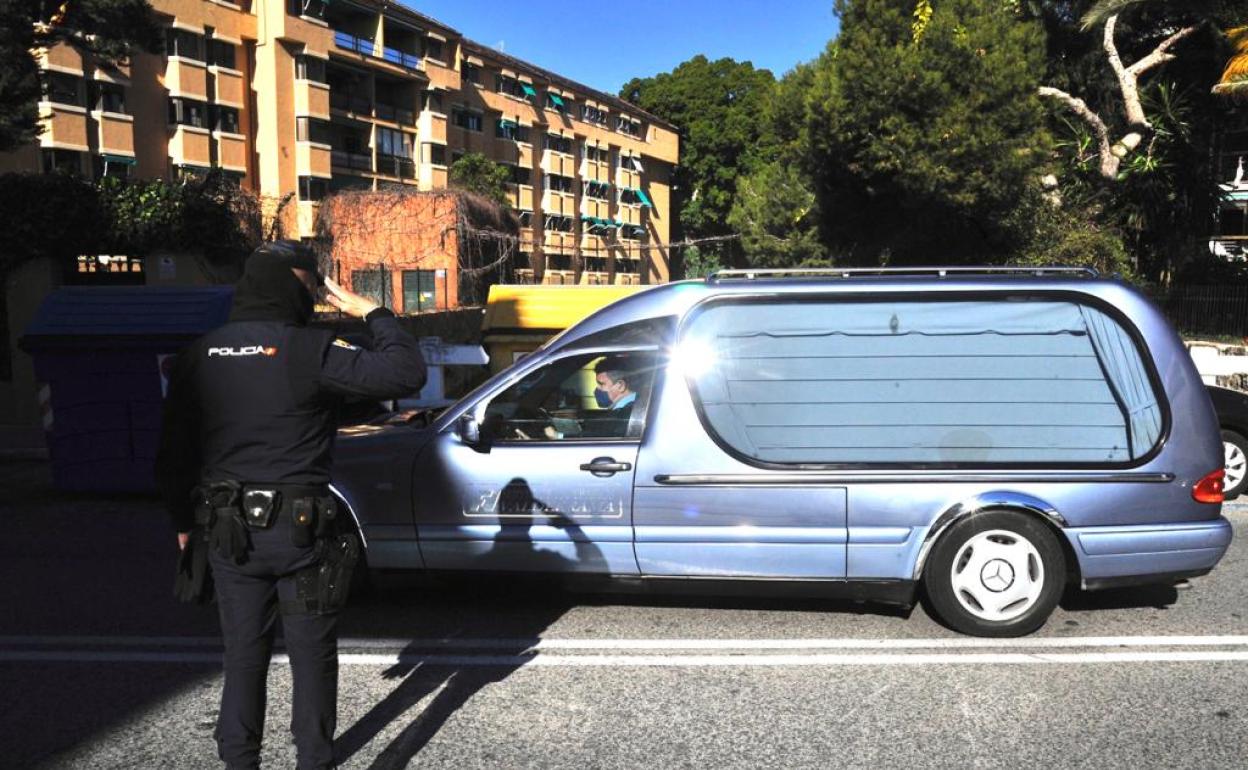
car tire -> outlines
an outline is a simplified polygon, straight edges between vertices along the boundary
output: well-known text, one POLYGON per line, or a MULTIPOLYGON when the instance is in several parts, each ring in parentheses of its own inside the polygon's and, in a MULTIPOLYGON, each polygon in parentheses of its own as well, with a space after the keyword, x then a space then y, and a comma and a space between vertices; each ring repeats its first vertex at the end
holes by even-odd
POLYGON ((1226 500, 1233 500, 1242 493, 1248 481, 1248 439, 1239 433, 1231 430, 1222 429, 1221 434, 1224 450, 1224 470, 1226 475, 1224 482, 1224 496, 1226 500))
POLYGON ((1010 511, 990 511, 969 516, 955 523, 936 543, 924 568, 923 582, 929 610, 943 623, 964 634, 986 637, 1013 637, 1029 634, 1044 624, 1061 598, 1066 582, 1066 558, 1057 538, 1046 524, 1030 516, 1010 511))

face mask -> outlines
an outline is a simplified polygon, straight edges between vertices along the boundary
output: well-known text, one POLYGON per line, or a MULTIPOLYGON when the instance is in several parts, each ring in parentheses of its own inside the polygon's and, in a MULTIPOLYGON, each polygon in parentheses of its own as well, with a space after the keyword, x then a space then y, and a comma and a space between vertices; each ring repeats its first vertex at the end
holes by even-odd
POLYGON ((612 402, 607 391, 600 388, 595 388, 594 393, 596 402, 599 408, 607 409, 611 406, 612 402))

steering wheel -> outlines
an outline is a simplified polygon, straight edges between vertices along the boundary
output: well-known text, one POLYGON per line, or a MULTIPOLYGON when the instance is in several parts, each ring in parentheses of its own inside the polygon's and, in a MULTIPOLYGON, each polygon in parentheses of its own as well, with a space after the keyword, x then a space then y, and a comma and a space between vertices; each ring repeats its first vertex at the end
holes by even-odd
POLYGON ((546 426, 553 426, 554 422, 553 417, 546 409, 540 406, 524 406, 518 408, 507 423, 507 428, 511 437, 526 440, 532 440, 536 438, 540 438, 546 426), (533 435, 519 427, 518 423, 534 423, 533 435), (541 430, 536 428, 536 423, 546 423, 541 430))

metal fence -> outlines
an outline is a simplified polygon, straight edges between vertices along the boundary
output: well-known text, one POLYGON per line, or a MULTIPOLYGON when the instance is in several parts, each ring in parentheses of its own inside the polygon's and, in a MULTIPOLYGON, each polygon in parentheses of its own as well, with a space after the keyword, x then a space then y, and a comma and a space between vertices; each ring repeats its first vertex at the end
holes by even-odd
POLYGON ((1153 293, 1153 298, 1162 308, 1174 326, 1184 335, 1195 335, 1248 337, 1248 285, 1227 284, 1223 285, 1179 285, 1153 293))

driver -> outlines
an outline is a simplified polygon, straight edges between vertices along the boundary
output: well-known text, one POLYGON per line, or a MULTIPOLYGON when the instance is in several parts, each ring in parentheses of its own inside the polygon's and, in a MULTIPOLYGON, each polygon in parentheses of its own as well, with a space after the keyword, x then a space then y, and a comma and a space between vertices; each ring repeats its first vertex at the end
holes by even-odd
MULTIPOLYGON (((637 395, 634 389, 637 376, 629 367, 629 361, 623 356, 608 356, 599 360, 594 368, 596 386, 594 394, 597 405, 606 412, 585 420, 580 433, 583 437, 623 437, 627 431, 627 427, 637 395)), ((563 439, 566 434, 548 425, 545 429, 545 436, 550 439, 563 439)))

